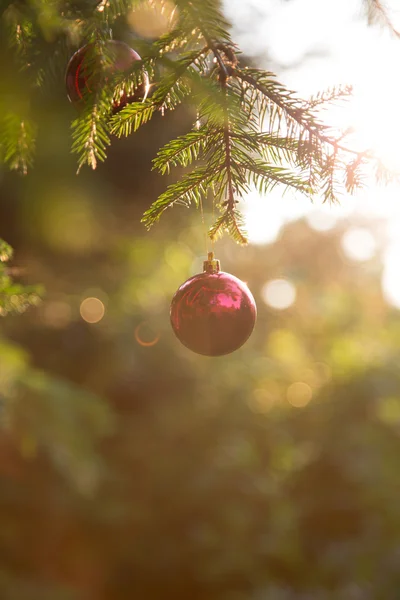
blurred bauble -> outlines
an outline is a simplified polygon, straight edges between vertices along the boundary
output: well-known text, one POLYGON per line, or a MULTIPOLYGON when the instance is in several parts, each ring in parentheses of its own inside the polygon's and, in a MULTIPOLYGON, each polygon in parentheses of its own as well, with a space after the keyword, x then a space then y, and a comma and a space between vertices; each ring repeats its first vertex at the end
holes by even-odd
POLYGON ((257 311, 255 301, 246 284, 233 275, 220 271, 219 263, 210 252, 208 260, 204 264, 204 272, 193 276, 180 286, 172 299, 170 315, 172 328, 182 344, 194 352, 209 356, 218 356, 228 354, 236 350, 244 344, 251 334, 255 324, 257 311))
MULTIPOLYGON (((87 95, 92 93, 97 86, 101 85, 101 76, 95 79, 91 65, 95 66, 100 57, 95 55, 95 46, 92 44, 87 44, 78 50, 71 58, 68 64, 65 77, 67 92, 69 100, 78 107, 84 105, 84 100, 87 95)), ((141 56, 124 42, 113 40, 107 40, 107 56, 110 60, 110 65, 104 67, 103 74, 104 80, 108 80, 114 74, 121 72, 128 72, 135 61, 141 61, 141 56)), ((146 98, 148 87, 148 76, 144 72, 142 76, 143 81, 136 89, 128 90, 124 90, 118 98, 113 100, 113 110, 115 112, 123 108, 127 103, 142 101, 146 98)))

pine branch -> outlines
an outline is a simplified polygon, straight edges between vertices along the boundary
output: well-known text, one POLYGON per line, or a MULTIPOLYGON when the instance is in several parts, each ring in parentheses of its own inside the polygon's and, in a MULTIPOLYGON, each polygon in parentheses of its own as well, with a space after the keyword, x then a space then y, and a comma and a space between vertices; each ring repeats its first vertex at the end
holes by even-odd
POLYGON ((266 72, 261 72, 254 69, 243 69, 236 67, 234 75, 251 86, 261 94, 261 99, 265 99, 272 103, 272 113, 273 117, 270 124, 270 131, 273 132, 273 122, 278 118, 278 124, 281 119, 278 111, 281 110, 287 120, 287 126, 293 130, 293 125, 314 135, 320 142, 335 145, 335 140, 333 140, 323 133, 327 130, 327 126, 317 121, 315 117, 308 109, 300 99, 295 96, 294 92, 288 90, 281 84, 275 80, 274 74, 266 72))
POLYGON ((225 231, 231 236, 233 240, 242 245, 248 244, 247 234, 244 228, 244 221, 243 216, 237 209, 232 210, 227 210, 220 216, 209 230, 208 234, 211 240, 215 241, 222 236, 225 231))
POLYGON ((17 170, 25 175, 33 164, 36 142, 37 126, 31 119, 9 111, 0 121, 0 128, 1 134, 0 147, 3 161, 13 170, 17 170))
POLYGON ((237 147, 241 147, 248 152, 251 151, 253 155, 259 155, 270 163, 275 165, 285 163, 289 165, 293 165, 302 166, 305 162, 301 159, 304 154, 309 152, 308 143, 304 140, 290 139, 272 134, 263 132, 242 131, 240 132, 231 132, 231 138, 237 147))
MULTIPOLYGON (((211 229, 210 235, 215 237, 223 228, 229 232, 235 241, 245 244, 247 241, 244 231, 241 230, 242 223, 236 208, 237 201, 235 200, 233 166, 231 142, 231 131, 230 114, 228 102, 228 81, 231 70, 231 65, 235 63, 235 58, 230 48, 221 45, 221 43, 215 43, 212 37, 212 33, 218 37, 218 31, 211 32, 204 21, 202 22, 199 11, 194 8, 195 18, 200 20, 200 30, 213 54, 219 67, 219 71, 218 75, 222 97, 223 128, 222 128, 225 153, 224 169, 221 170, 226 178, 226 184, 220 185, 220 194, 226 186, 227 197, 223 205, 225 206, 223 219, 217 220, 217 226, 215 230, 211 229), (224 51, 225 59, 221 54, 220 49, 224 51)), ((229 35, 224 40, 230 42, 229 35)))
POLYGON ((10 48, 14 49, 16 57, 21 68, 26 70, 30 62, 30 53, 35 36, 32 15, 30 10, 20 4, 12 3, 8 3, 8 6, 4 9, 3 17, 8 40, 8 44, 10 48))
POLYGON ((162 106, 173 92, 179 91, 181 86, 182 97, 191 92, 190 83, 193 79, 197 79, 198 73, 191 66, 208 51, 208 47, 203 48, 185 53, 178 60, 173 61, 163 56, 162 63, 167 72, 163 79, 158 85, 152 97, 154 104, 158 106, 162 106))
POLYGON ((0 239, 0 317, 12 313, 23 313, 29 306, 36 305, 40 302, 40 297, 44 292, 37 286, 24 286, 13 281, 10 276, 10 269, 7 268, 8 261, 11 260, 13 252, 11 247, 7 243, 0 239))
POLYGON ((363 0, 366 5, 368 18, 369 23, 381 23, 385 27, 398 39, 400 39, 400 32, 394 25, 389 15, 387 7, 384 6, 380 0, 363 0))
MULTIPOLYGON (((225 149, 225 165, 227 176, 227 211, 232 213, 234 219, 235 201, 233 183, 232 164, 231 141, 231 129, 227 105, 226 101, 227 95, 227 74, 226 69, 221 74, 221 82, 224 104, 224 122, 223 133, 225 149)), ((218 58, 218 63, 221 59, 219 53, 214 50, 214 52, 218 58)))
POLYGON ((151 206, 143 215, 142 221, 148 229, 156 222, 158 221, 164 211, 175 204, 180 204, 187 207, 192 203, 198 206, 201 199, 207 196, 209 186, 215 178, 216 172, 215 166, 212 170, 209 166, 198 167, 188 174, 183 177, 180 181, 170 185, 167 189, 151 206))
POLYGON ((247 172, 248 181, 254 185, 260 193, 264 194, 272 189, 278 184, 282 185, 285 189, 292 188, 308 196, 312 195, 313 191, 310 187, 307 179, 300 174, 297 174, 287 169, 265 163, 257 160, 250 164, 241 164, 242 168, 247 172))
MULTIPOLYGON (((157 110, 174 109, 191 93, 193 83, 198 81, 199 77, 198 71, 191 66, 197 61, 207 52, 207 48, 202 48, 184 54, 178 61, 171 61, 167 57, 163 57, 162 62, 164 66, 168 71, 150 98, 142 103, 142 106, 138 103, 129 104, 110 119, 110 131, 119 137, 129 135, 132 131, 136 131, 141 125, 149 121, 157 110)), ((146 62, 144 62, 143 69, 146 69, 146 62)))
MULTIPOLYGON (((279 110, 285 115, 288 135, 299 136, 300 131, 306 132, 321 144, 330 146, 334 150, 340 150, 357 156, 361 154, 366 157, 369 155, 369 151, 361 153, 340 143, 341 138, 337 139, 328 135, 329 126, 318 120, 315 115, 309 108, 306 103, 295 96, 294 92, 290 91, 276 81, 273 73, 264 72, 253 69, 244 69, 236 68, 234 75, 243 81, 254 87, 266 100, 271 102, 274 106, 275 113, 272 114, 280 121, 279 110)), ((343 95, 349 95, 350 91, 345 88, 343 95)), ((269 128, 273 130, 272 123, 269 128)), ((271 124, 275 119, 271 118, 271 124)))
POLYGON ((345 186, 346 190, 350 193, 354 193, 358 189, 364 186, 365 180, 365 176, 362 170, 363 165, 364 161, 362 157, 358 157, 346 165, 345 170, 345 186))
POLYGON ((229 44, 231 40, 229 33, 229 24, 223 16, 221 8, 221 4, 219 0, 174 0, 177 6, 182 19, 188 31, 200 30, 205 39, 210 40, 219 40, 229 44))
POLYGON ((353 92, 352 86, 348 85, 342 86, 336 86, 322 91, 313 96, 304 102, 305 107, 310 111, 322 105, 326 106, 326 105, 339 100, 347 98, 351 96, 353 92))
MULTIPOLYGON (((214 73, 217 83, 216 88, 208 87, 211 92, 199 97, 200 117, 205 123, 198 131, 193 131, 171 142, 161 150, 155 161, 155 166, 165 173, 173 165, 187 166, 200 159, 216 167, 212 183, 216 199, 223 212, 209 232, 214 238, 226 230, 238 242, 245 243, 246 236, 242 230, 242 222, 237 206, 236 194, 246 194, 251 183, 263 194, 278 184, 293 188, 307 194, 312 194, 310 183, 315 177, 311 156, 320 157, 321 151, 306 128, 297 137, 293 134, 281 137, 273 133, 260 133, 257 129, 257 119, 255 115, 238 109, 242 105, 247 106, 242 87, 231 77, 235 60, 228 49, 207 38, 207 43, 219 67, 214 73), (276 163, 284 161, 301 169, 297 173, 276 163), (306 179, 302 172, 305 166, 309 168, 309 175, 306 179), (271 158, 273 163, 264 161, 266 157, 271 158), (301 138, 306 134, 306 139, 301 138)), ((169 188, 170 193, 159 205, 157 200, 146 214, 145 221, 149 227, 155 222, 166 205, 170 206, 179 199, 180 188, 174 185, 169 188)), ((291 110, 305 111, 298 99, 291 100, 291 93, 287 92, 291 110)), ((325 186, 327 181, 327 170, 321 176, 325 186)), ((314 116, 307 114, 314 128, 314 116)), ((329 98, 336 97, 338 93, 329 92, 329 98)), ((256 112, 256 105, 252 98, 252 111, 256 112)), ((282 93, 282 87, 275 83, 274 94, 278 85, 282 93)))
POLYGON ((12 259, 13 254, 13 250, 11 246, 4 241, 4 240, 0 239, 0 263, 3 263, 8 261, 12 259))
POLYGON ((84 57, 85 67, 91 74, 87 81, 87 85, 83 92, 83 104, 84 108, 78 118, 73 122, 72 127, 73 144, 72 151, 78 155, 78 173, 84 164, 88 164, 92 169, 96 169, 98 160, 102 161, 106 160, 106 148, 110 145, 109 128, 109 117, 112 105, 114 90, 111 85, 107 83, 104 74, 106 69, 112 62, 111 51, 101 33, 97 31, 95 40, 88 50, 84 57), (93 91, 89 91, 93 87, 93 91))
POLYGON ((390 183, 394 181, 398 183, 400 182, 400 173, 393 173, 380 159, 376 159, 374 164, 375 174, 376 181, 379 183, 386 184, 390 183))
POLYGON ((73 138, 74 142, 71 150, 78 155, 78 173, 84 164, 88 164, 92 169, 96 169, 98 160, 103 161, 106 159, 106 149, 110 142, 107 123, 103 117, 108 114, 110 105, 108 96, 98 93, 94 99, 93 103, 89 104, 84 113, 75 120, 72 125, 73 129, 73 138))
POLYGON ((325 163, 321 171, 321 177, 323 181, 322 190, 323 200, 324 202, 335 203, 337 199, 336 195, 335 174, 335 164, 336 154, 326 156, 325 163))
MULTIPOLYGON (((43 57, 43 41, 47 35, 54 36, 57 51, 83 39, 94 48, 93 56, 85 58, 87 71, 92 73, 93 93, 84 93, 83 110, 73 124, 73 152, 78 155, 78 170, 86 163, 94 169, 98 162, 105 160, 111 134, 118 136, 129 135, 151 119, 157 111, 172 110, 187 100, 196 109, 199 126, 165 145, 154 158, 154 168, 165 174, 175 167, 194 169, 168 188, 145 213, 143 221, 149 228, 167 208, 175 204, 198 205, 211 189, 222 212, 209 233, 215 237, 225 230, 240 243, 244 243, 243 221, 237 207, 238 199, 246 194, 253 184, 264 194, 278 184, 284 189, 293 188, 305 194, 321 191, 325 200, 334 201, 342 188, 351 191, 362 185, 364 165, 373 158, 369 151, 361 153, 346 146, 348 135, 337 133, 321 120, 321 110, 329 103, 346 98, 352 92, 349 87, 328 89, 305 101, 277 81, 271 72, 241 67, 238 60, 239 51, 231 40, 229 25, 222 13, 220 0, 175 0, 177 16, 170 31, 155 41, 136 40, 143 60, 135 63, 129 71, 110 74, 114 63, 108 49, 111 25, 144 1, 151 6, 162 6, 165 0, 81 0, 59 4, 58 0, 35 0, 35 2, 6 2, 3 14, 15 63, 29 74, 29 88, 45 87, 54 75, 54 62, 43 57), (141 102, 138 90, 145 82, 147 73, 151 80, 151 93, 141 102), (115 108, 123 92, 129 103, 121 110, 115 108)), ((19 115, 10 113, 0 119, 2 159, 11 167, 25 173, 32 163, 37 132, 30 113, 19 115)), ((386 20, 386 25, 397 34, 380 0, 367 0, 386 20)), ((386 180, 387 173, 377 161, 377 177, 386 180)))
POLYGON ((98 13, 102 13, 105 20, 109 23, 124 15, 129 11, 134 9, 138 5, 142 4, 142 0, 99 0, 96 9, 98 13))
POLYGON ((173 140, 164 146, 158 153, 153 162, 155 168, 162 174, 169 173, 171 166, 178 166, 186 167, 193 162, 199 159, 200 155, 205 149, 206 143, 210 136, 209 128, 206 125, 196 130, 192 131, 185 135, 173 140))
POLYGON ((144 124, 148 122, 152 117, 157 108, 152 100, 148 100, 144 102, 137 102, 129 104, 110 119, 110 133, 117 135, 118 137, 127 136, 136 131, 144 124))

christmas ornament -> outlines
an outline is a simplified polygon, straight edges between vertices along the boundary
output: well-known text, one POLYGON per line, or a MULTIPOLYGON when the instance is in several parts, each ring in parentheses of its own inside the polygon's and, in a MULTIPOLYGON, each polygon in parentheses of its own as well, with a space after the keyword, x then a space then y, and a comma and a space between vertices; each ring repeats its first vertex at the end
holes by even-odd
MULTIPOLYGON (((82 105, 85 95, 92 92, 96 85, 101 85, 101 82, 95 80, 91 75, 90 62, 100 59, 94 55, 90 56, 94 49, 93 44, 87 44, 78 50, 71 58, 68 64, 65 78, 68 97, 71 102, 77 106, 82 105)), ((132 66, 135 61, 142 60, 138 53, 123 42, 114 40, 108 40, 107 44, 108 48, 108 52, 112 60, 112 64, 104 68, 104 75, 106 79, 114 73, 128 71, 132 66)), ((148 77, 145 72, 143 75, 143 83, 130 93, 124 91, 118 99, 114 99, 113 104, 114 113, 124 107, 127 103, 145 100, 148 89, 148 77)))
POLYGON ((199 354, 211 356, 218 356, 228 354, 236 350, 243 345, 252 333, 256 318, 256 305, 253 297, 246 284, 231 274, 220 271, 219 261, 214 259, 213 253, 209 253, 208 258, 204 263, 204 272, 193 276, 180 286, 172 300, 170 314, 172 328, 181 343, 191 350, 199 354))

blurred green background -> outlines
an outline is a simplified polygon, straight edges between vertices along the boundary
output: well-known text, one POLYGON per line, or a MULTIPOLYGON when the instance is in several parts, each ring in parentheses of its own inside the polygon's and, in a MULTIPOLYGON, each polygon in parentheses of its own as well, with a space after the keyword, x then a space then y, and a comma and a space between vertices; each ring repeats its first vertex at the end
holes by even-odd
MULTIPOLYGON (((314 231, 304 219, 287 225, 273 244, 241 248, 225 239, 214 249, 224 268, 247 282, 258 304, 257 328, 245 346, 232 355, 213 359, 195 355, 179 344, 169 325, 169 302, 180 283, 200 270, 205 252, 200 213, 178 207, 166 213, 159 225, 148 234, 140 223, 141 214, 168 183, 151 171, 151 160, 162 143, 183 132, 193 117, 188 108, 156 118, 128 140, 113 140, 108 161, 94 172, 84 171, 77 177, 75 160, 70 153, 69 123, 75 111, 67 102, 60 72, 38 106, 41 116, 36 167, 26 177, 0 172, 1 236, 15 248, 14 268, 20 281, 45 285, 44 302, 21 315, 2 318, 0 341, 0 600, 184 600, 395 600, 400 598, 400 519, 398 458, 400 451, 400 323, 397 312, 385 303, 380 288, 381 264, 379 255, 363 264, 348 261, 340 241, 349 224, 344 220, 327 232, 314 231), (268 304, 265 283, 284 278, 296 287, 296 300, 283 311, 268 304)), ((375 231, 377 223, 362 223, 375 231)))

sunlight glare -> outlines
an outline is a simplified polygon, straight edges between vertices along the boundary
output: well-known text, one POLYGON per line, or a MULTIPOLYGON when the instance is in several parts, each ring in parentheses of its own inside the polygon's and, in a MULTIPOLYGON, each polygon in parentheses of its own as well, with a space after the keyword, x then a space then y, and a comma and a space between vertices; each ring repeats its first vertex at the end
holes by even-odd
POLYGON ((296 299, 296 288, 291 282, 285 279, 276 279, 268 282, 264 285, 261 292, 264 302, 269 306, 277 310, 284 310, 292 306, 296 299))
POLYGON ((342 250, 348 259, 358 262, 363 262, 372 259, 376 253, 377 248, 377 244, 376 240, 370 231, 367 229, 359 227, 352 227, 345 232, 341 241, 342 250))
MULTIPOLYGON (((352 131, 342 144, 357 150, 371 149, 387 169, 400 173, 400 153, 397 148, 400 137, 400 120, 398 108, 400 101, 400 78, 397 73, 400 62, 400 42, 381 24, 367 26, 365 13, 360 9, 360 0, 340 0, 328 5, 317 0, 294 0, 288 3, 277 0, 222 0, 227 15, 233 22, 235 37, 246 54, 256 56, 269 69, 274 63, 285 68, 277 70, 277 78, 305 99, 325 89, 347 84, 353 87, 353 96, 321 112, 320 118, 341 132, 352 131)), ((289 208, 283 197, 278 198, 273 190, 259 210, 254 203, 248 210, 246 217, 250 241, 258 244, 271 243, 277 239, 284 224, 303 215, 311 228, 319 232, 330 231, 343 216, 353 217, 350 213, 382 218, 390 222, 387 239, 394 240, 400 228, 399 182, 394 182, 387 186, 376 184, 374 167, 368 165, 365 170, 365 186, 352 197, 346 194, 335 207, 334 216, 318 214, 312 205, 299 216, 295 203, 289 208)), ((354 233, 347 235, 344 241, 344 251, 351 260, 360 261, 370 260, 376 251, 376 244, 369 233, 357 238, 354 233)), ((396 0, 386 0, 385 6, 389 11, 394 26, 400 29, 400 8, 396 0)), ((386 268, 384 277, 386 288, 389 275, 386 268)), ((351 161, 354 155, 345 154, 345 161, 351 161)), ((393 294, 393 281, 389 286, 393 294)))
POLYGON ((309 212, 306 216, 306 220, 309 227, 315 231, 322 232, 326 232, 332 230, 336 226, 337 222, 337 216, 330 212, 318 209, 309 212))
POLYGON ((274 199, 262 197, 255 191, 249 194, 246 198, 243 206, 243 210, 245 222, 245 228, 250 243, 261 245, 274 243, 277 239, 284 223, 284 219, 280 213, 279 203, 274 199))
POLYGON ((400 242, 396 241, 389 245, 386 250, 383 259, 384 267, 381 281, 382 289, 386 302, 398 309, 400 309, 400 271, 399 267, 400 261, 400 242))

